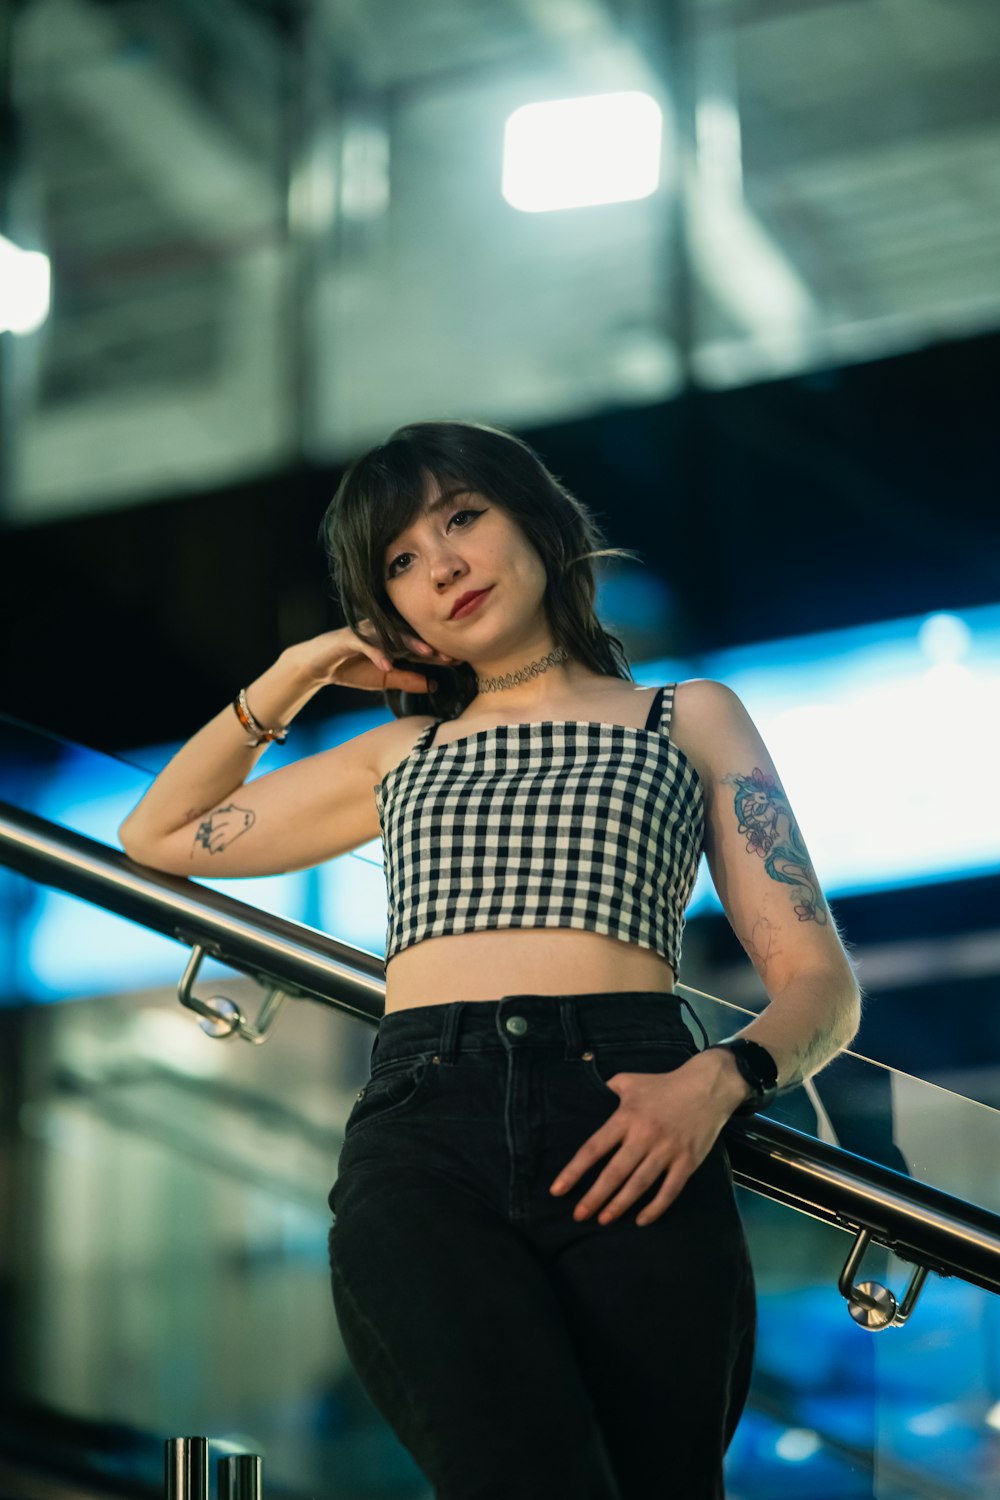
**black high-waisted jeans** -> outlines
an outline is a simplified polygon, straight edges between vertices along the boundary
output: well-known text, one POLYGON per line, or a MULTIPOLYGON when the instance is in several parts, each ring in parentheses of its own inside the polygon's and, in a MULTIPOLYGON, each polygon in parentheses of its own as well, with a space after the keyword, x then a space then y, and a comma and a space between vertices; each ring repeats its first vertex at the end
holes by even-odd
POLYGON ((756 1318, 753 1274, 722 1137, 671 1206, 648 1226, 634 1221, 662 1184, 662 1175, 618 1220, 574 1222, 573 1209, 603 1169, 608 1157, 591 1167, 569 1193, 557 1198, 547 1191, 558 1173, 620 1104, 604 1080, 621 1071, 668 1073, 697 1052, 676 994, 621 992, 562 996, 523 995, 409 1008, 383 1016, 372 1050, 371 1078, 350 1112, 330 1203, 335 1217, 329 1240, 334 1306, 347 1353, 368 1395, 444 1500, 719 1500, 723 1492, 722 1460, 744 1405, 750 1381, 756 1318))

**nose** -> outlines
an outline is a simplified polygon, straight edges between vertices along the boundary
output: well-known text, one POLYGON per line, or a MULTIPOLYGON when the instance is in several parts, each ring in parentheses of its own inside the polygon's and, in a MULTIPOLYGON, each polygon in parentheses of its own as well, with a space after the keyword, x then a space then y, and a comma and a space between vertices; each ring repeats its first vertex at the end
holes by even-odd
POLYGON ((432 578, 440 590, 452 583, 454 579, 461 575, 463 567, 460 561, 455 557, 439 559, 432 563, 431 568, 432 578))

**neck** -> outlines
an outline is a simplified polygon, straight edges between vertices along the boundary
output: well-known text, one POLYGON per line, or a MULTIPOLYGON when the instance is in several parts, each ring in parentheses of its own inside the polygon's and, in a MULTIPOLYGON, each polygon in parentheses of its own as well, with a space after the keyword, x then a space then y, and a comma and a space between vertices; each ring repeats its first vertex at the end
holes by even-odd
POLYGON ((548 647, 539 654, 534 654, 505 667, 504 671, 487 675, 477 666, 478 695, 474 701, 478 707, 488 708, 490 712, 519 712, 544 710, 547 705, 564 701, 594 675, 571 658, 564 647, 548 647))

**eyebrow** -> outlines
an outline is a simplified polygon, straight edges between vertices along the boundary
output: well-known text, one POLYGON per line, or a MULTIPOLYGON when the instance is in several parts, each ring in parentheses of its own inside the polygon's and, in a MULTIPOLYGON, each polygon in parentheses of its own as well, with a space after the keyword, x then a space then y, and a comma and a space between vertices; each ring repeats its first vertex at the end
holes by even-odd
POLYGON ((469 489, 463 486, 444 491, 436 500, 425 507, 424 514, 435 514, 449 505, 455 498, 471 493, 469 489))

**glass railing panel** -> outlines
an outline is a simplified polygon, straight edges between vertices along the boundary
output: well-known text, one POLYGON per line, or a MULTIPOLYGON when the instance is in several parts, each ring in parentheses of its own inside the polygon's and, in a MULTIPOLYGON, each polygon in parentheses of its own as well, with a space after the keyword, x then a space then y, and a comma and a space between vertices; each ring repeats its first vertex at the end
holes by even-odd
MULTIPOLYGON (((779 1096, 767 1113, 769 1117, 995 1213, 1000 1211, 1000 1110, 849 1051, 842 1054, 806 1084, 779 1096)), ((681 984, 676 988, 693 1006, 712 1041, 741 1031, 757 1013, 681 984)))
MULTIPOLYGON (((156 747, 140 753, 149 764, 141 764, 132 756, 108 755, 0 714, 0 799, 120 850, 118 829, 178 746, 156 747)), ((260 910, 292 920, 380 958, 385 953, 386 901, 380 841, 376 841, 313 869, 272 876, 221 880, 198 877, 196 883, 225 893, 260 910)), ((110 936, 103 915, 62 895, 0 874, 19 895, 8 903, 28 902, 33 914, 32 932, 16 980, 24 998, 52 1001, 78 992, 91 956, 98 972, 106 972, 104 951, 110 936), (72 974, 66 971, 64 959, 74 954, 72 974)), ((177 945, 137 927, 117 938, 122 983, 154 985, 179 974, 177 945)), ((326 725, 303 725, 293 754, 286 747, 261 758, 250 780, 328 747, 329 733, 326 725)), ((209 978, 223 971, 206 959, 201 972, 209 978)))
POLYGON ((6 801, 73 830, 117 846, 116 830, 153 779, 153 772, 129 760, 84 746, 4 714, 0 714, 0 795, 6 801))
POLYGON ((738 1187, 737 1200, 749 1244, 756 1282, 758 1326, 753 1375, 747 1405, 726 1458, 726 1494, 750 1500, 871 1500, 877 1425, 877 1399, 873 1363, 873 1336, 857 1327, 835 1285, 851 1241, 834 1228, 738 1187))
MULTIPOLYGON (((876 1386, 879 1394, 875 1500, 897 1500, 901 1493, 900 1475, 909 1476, 915 1495, 934 1494, 972 1500, 991 1500, 1000 1493, 1000 1297, 956 1279, 929 1278, 903 1339, 892 1334, 875 1341, 876 1386), (918 1476, 924 1487, 918 1489, 911 1476, 918 1476)), ((910 1269, 901 1263, 898 1271, 889 1271, 900 1280, 910 1269)))
MULTIPOLYGON (((107 990, 120 990, 166 982, 177 969, 182 950, 169 939, 49 887, 25 879, 0 865, 0 923, 3 929, 4 981, 3 1003, 49 1003, 107 990)), ((149 772, 124 760, 82 746, 0 714, 0 799, 55 824, 120 849, 116 829, 151 780, 149 772)))
MULTIPOLYGON (((117 829, 153 782, 158 770, 141 765, 131 758, 94 750, 0 714, 0 797, 66 828, 121 849, 117 829)), ((254 892, 254 904, 280 912, 290 899, 281 891, 283 881, 295 887, 295 875, 226 882, 227 886, 254 892)), ((257 765, 251 780, 276 766, 257 765)), ((178 747, 172 745, 163 757, 164 763, 178 747)), ((223 882, 205 882, 218 889, 223 882)))
MULTIPOLYGON (((737 1199, 750 1246, 757 1286, 758 1334, 751 1396, 727 1458, 727 1492, 744 1500, 856 1500, 993 1500, 1000 1491, 1000 1298, 953 1278, 929 1276, 910 1319, 901 1327, 872 1334, 854 1322, 836 1283, 851 1246, 852 1236, 737 1187, 737 1199)), ((913 1267, 877 1246, 865 1256, 863 1278, 878 1281, 901 1296, 913 1267)))

